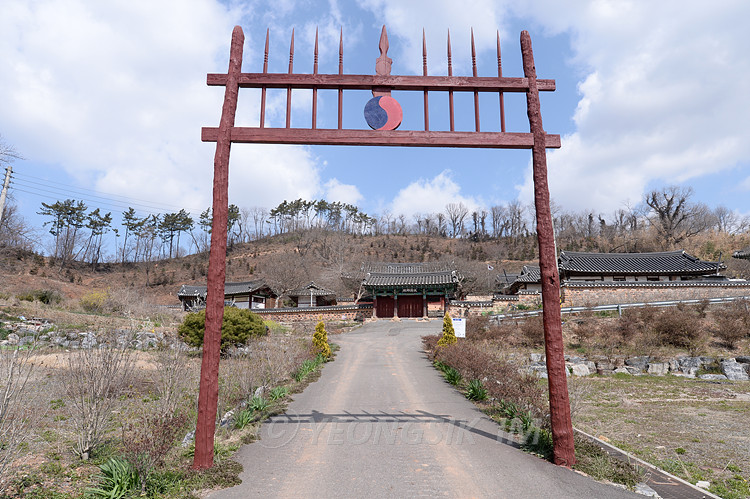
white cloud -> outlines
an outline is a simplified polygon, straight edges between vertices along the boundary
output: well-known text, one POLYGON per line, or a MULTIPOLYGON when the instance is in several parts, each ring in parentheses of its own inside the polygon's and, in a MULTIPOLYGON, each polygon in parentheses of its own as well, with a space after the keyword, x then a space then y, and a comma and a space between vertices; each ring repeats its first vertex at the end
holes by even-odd
POLYGON ((445 170, 432 179, 420 179, 401 189, 392 202, 390 211, 397 215, 403 214, 409 217, 417 213, 426 214, 431 213, 444 212, 447 204, 461 202, 472 211, 482 204, 470 196, 461 195, 461 186, 453 180, 450 170, 445 170))
POLYGON ((336 202, 336 201, 357 206, 363 197, 359 190, 355 185, 345 184, 341 183, 338 179, 333 178, 326 182, 323 187, 325 191, 325 199, 330 202, 336 202))
MULTIPOLYGON (((43 0, 35 2, 13 0, 4 3, 0 22, 0 56, 5 64, 0 84, 3 100, 0 127, 30 162, 59 166, 83 185, 94 185, 100 190, 160 204, 200 209, 211 204, 214 145, 200 143, 200 127, 218 125, 224 89, 205 86, 206 73, 226 71, 232 27, 244 12, 212 0, 141 2, 94 2, 79 0, 43 0)), ((230 194, 233 199, 250 198, 249 204, 276 205, 282 198, 311 197, 319 190, 320 180, 314 159, 306 148, 252 145, 233 145, 230 194)), ((241 92, 238 125, 247 116, 258 116, 259 99, 244 99, 241 92)), ((304 109, 308 100, 301 92, 293 104, 304 109)), ((285 106, 285 102, 268 104, 269 115, 278 114, 276 107, 285 106)), ((246 46, 253 42, 247 33, 246 46)), ((253 51, 245 50, 248 59, 253 51)))
MULTIPOLYGON (((727 170, 750 156, 750 145, 745 136, 750 123, 750 97, 744 87, 750 75, 750 65, 745 55, 749 39, 740 20, 750 15, 750 3, 736 1, 714 5, 678 2, 638 3, 590 2, 573 6, 542 0, 519 8, 553 32, 569 32, 572 38, 576 61, 587 69, 588 75, 578 86, 581 96, 574 118, 578 131, 564 139, 562 149, 548 152, 551 197, 567 208, 580 209, 595 207, 606 212, 620 207, 627 200, 638 200, 650 183, 678 183, 727 170)), ((524 199, 532 198, 531 173, 521 190, 524 199)))

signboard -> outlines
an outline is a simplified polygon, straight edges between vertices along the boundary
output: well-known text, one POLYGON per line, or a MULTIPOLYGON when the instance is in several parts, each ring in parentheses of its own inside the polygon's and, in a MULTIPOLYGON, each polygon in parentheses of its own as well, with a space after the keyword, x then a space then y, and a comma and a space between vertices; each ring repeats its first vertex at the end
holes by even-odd
POLYGON ((455 335, 458 338, 465 338, 466 334, 466 318, 452 318, 455 335))

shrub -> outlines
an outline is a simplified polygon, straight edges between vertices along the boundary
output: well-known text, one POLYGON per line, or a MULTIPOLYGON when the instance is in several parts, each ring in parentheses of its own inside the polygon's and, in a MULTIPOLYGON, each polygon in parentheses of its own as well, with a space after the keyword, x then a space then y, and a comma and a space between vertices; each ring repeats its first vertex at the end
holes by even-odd
POLYGON ((185 416, 155 414, 143 416, 123 427, 123 435, 122 439, 125 452, 124 457, 136 472, 142 492, 145 490, 147 480, 154 468, 162 463, 167 454, 172 448, 179 433, 184 427, 186 420, 185 416))
POLYGON ((118 499, 124 497, 139 486, 139 479, 136 471, 129 462, 121 458, 114 457, 99 466, 100 474, 97 478, 98 480, 98 487, 90 488, 86 490, 85 497, 108 499, 118 499))
POLYGON ((15 297, 22 301, 39 301, 45 304, 55 304, 61 302, 62 298, 59 292, 52 290, 35 290, 20 294, 15 297))
POLYGON ((468 384, 466 396, 469 400, 478 401, 486 400, 488 395, 487 390, 483 386, 481 380, 477 379, 473 379, 468 384))
POLYGON ((267 409, 269 405, 269 401, 261 396, 253 396, 249 404, 249 407, 252 411, 257 412, 261 412, 267 409))
MULTIPOLYGON (((261 318, 248 310, 231 307, 225 307, 221 331, 221 349, 224 353, 233 346, 245 344, 249 338, 266 334, 266 329, 261 318)), ((203 343, 205 330, 205 310, 195 313, 189 313, 178 328, 178 334, 183 341, 192 347, 201 347, 203 343)))
POLYGON ((249 409, 245 409, 236 414, 234 425, 236 429, 242 429, 252 423, 255 419, 253 410, 249 409))
POLYGON ((271 401, 274 401, 286 397, 289 391, 286 386, 278 386, 273 388, 270 392, 269 397, 271 401))
POLYGON ((82 309, 87 312, 94 313, 100 313, 104 312, 105 304, 108 299, 108 291, 91 291, 80 298, 79 303, 82 309))
POLYGON ((446 366, 443 371, 446 381, 452 385, 456 386, 456 385, 460 384, 463 378, 460 372, 456 369, 450 366, 446 366))
POLYGON ((678 306, 674 308, 662 311, 656 318, 654 322, 654 329, 658 338, 663 345, 669 345, 681 348, 687 348, 691 354, 698 352, 705 338, 702 328, 699 314, 687 307, 678 306))
POLYGON ((442 333, 443 333, 441 338, 437 343, 438 346, 447 346, 455 344, 457 341, 452 321, 450 315, 446 312, 444 317, 442 333))
POLYGON ((522 322, 520 327, 523 338, 523 341, 525 345, 533 347, 539 346, 544 344, 544 329, 542 317, 528 317, 522 322))
POLYGON ((739 341, 748 335, 750 328, 750 313, 746 302, 743 300, 729 303, 720 308, 715 315, 715 323, 714 334, 728 347, 734 349, 739 341))
POLYGON ((312 349, 314 354, 320 354, 326 359, 330 358, 332 354, 330 346, 327 339, 327 334, 324 323, 321 320, 316 326, 312 342, 312 349))

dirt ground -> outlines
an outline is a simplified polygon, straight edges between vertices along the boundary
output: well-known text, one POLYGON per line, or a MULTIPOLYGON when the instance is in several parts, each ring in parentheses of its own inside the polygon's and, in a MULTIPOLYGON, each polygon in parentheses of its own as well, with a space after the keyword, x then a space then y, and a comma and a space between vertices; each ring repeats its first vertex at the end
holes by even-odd
POLYGON ((703 479, 713 483, 723 480, 734 480, 747 483, 750 478, 750 436, 747 431, 750 426, 750 381, 711 381, 670 376, 638 376, 616 375, 608 377, 592 377, 573 379, 571 385, 571 397, 574 408, 574 425, 693 483, 703 479))

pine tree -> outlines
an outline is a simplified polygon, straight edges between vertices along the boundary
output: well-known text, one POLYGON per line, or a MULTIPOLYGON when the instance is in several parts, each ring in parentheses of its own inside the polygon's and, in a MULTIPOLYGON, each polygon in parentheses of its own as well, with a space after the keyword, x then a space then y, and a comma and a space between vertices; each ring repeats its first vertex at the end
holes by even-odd
POLYGON ((438 346, 446 346, 454 344, 457 342, 453 325, 450 315, 446 312, 443 323, 443 330, 442 328, 443 335, 438 342, 438 346))
POLYGON ((324 324, 321 320, 316 326, 314 335, 313 336, 313 352, 317 354, 322 354, 326 359, 332 356, 331 349, 328 343, 327 337, 327 333, 324 324))

